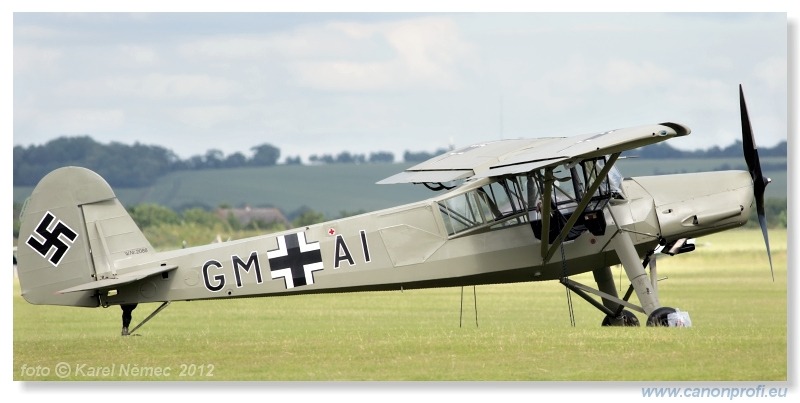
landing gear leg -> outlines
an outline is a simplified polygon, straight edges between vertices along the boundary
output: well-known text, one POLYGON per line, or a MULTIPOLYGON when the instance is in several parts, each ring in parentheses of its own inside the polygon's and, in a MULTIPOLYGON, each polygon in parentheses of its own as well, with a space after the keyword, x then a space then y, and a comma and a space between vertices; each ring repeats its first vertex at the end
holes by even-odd
MULTIPOLYGON (((639 326, 639 320, 633 313, 627 310, 622 310, 623 306, 607 298, 601 298, 603 305, 616 315, 606 315, 602 322, 602 326, 639 326)), ((594 278, 598 286, 598 290, 611 296, 617 299, 619 298, 617 293, 611 269, 609 266, 593 270, 594 278)))
POLYGON ((643 265, 638 262, 638 256, 628 233, 624 232, 620 232, 611 242, 618 255, 641 304, 642 308, 648 316, 647 326, 668 326, 668 315, 677 311, 673 308, 669 307, 662 307, 659 302, 657 288, 655 284, 656 278, 649 279, 643 265))
POLYGON ((130 335, 129 328, 130 324, 132 320, 132 311, 136 308, 138 304, 122 304, 120 306, 122 310, 122 330, 121 335, 126 336, 130 335))
POLYGON ((657 291, 653 286, 639 258, 629 234, 621 230, 612 240, 611 243, 617 254, 635 291, 641 305, 646 314, 649 315, 654 311, 661 307, 659 301, 657 291))

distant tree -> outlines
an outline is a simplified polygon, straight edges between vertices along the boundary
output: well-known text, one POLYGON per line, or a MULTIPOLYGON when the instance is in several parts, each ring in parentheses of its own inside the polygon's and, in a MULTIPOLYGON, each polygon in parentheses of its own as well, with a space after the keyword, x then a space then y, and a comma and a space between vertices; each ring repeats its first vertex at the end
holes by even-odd
POLYGON ((211 212, 200 208, 191 208, 186 210, 182 213, 183 221, 186 223, 190 223, 197 224, 204 227, 211 228, 223 223, 223 222, 218 216, 211 212))
POLYGON ((220 168, 223 166, 224 158, 224 154, 221 150, 217 149, 211 149, 206 152, 204 160, 205 164, 205 168, 215 169, 216 168, 220 168))
POLYGON ((787 141, 782 141, 775 146, 771 148, 758 149, 760 156, 771 157, 786 157, 788 154, 787 145, 787 141))
POLYGON ((405 151, 404 156, 404 162, 423 162, 429 159, 447 152, 447 149, 441 148, 434 151, 436 152, 431 153, 423 151, 417 152, 405 151))
POLYGON ((226 219, 226 221, 231 230, 237 231, 241 229, 241 223, 236 217, 233 213, 234 212, 229 210, 226 219))
POLYGON ((353 155, 346 151, 342 151, 344 152, 339 153, 335 159, 335 162, 344 164, 349 163, 354 163, 355 159, 353 155))
MULTIPOLYGON (((692 151, 684 151, 676 149, 666 143, 658 143, 631 150, 624 153, 627 155, 636 155, 645 158, 661 159, 678 158, 742 158, 742 141, 737 139, 734 143, 726 147, 714 146, 704 150, 700 149, 692 151)), ((772 148, 759 148, 759 156, 763 157, 767 156, 782 157, 787 157, 787 145, 785 141, 772 148)))
POLYGON ((374 152, 370 153, 369 160, 370 163, 394 163, 394 154, 390 152, 382 151, 374 152))
POLYGON ((250 161, 252 166, 272 166, 276 165, 280 157, 280 149, 269 144, 263 144, 251 148, 254 154, 250 161))
POLYGON ((29 147, 15 146, 13 150, 13 180, 15 186, 33 186, 45 175, 56 168, 67 166, 78 166, 92 169, 105 178, 112 186, 123 187, 138 187, 150 185, 159 177, 179 167, 179 158, 172 152, 162 147, 144 145, 137 142, 133 146, 115 142, 105 145, 96 142, 88 136, 78 136, 76 137, 60 137, 40 146, 34 145, 29 147))
POLYGON ((293 227, 300 227, 312 225, 320 223, 325 221, 325 217, 323 213, 311 210, 307 210, 301 214, 296 218, 292 221, 293 227))
POLYGON ((196 156, 192 156, 187 160, 186 165, 189 169, 193 170, 204 169, 205 167, 205 161, 204 157, 199 155, 194 155, 196 156))
POLYGON ((20 226, 20 216, 22 208, 22 203, 13 203, 13 236, 15 239, 18 238, 20 226))
POLYGON ((176 224, 180 224, 181 220, 178 214, 172 210, 166 207, 156 204, 146 203, 134 206, 128 209, 129 213, 138 226, 143 229, 160 225, 176 224))
POLYGON ((236 152, 226 157, 222 165, 227 168, 234 168, 246 166, 247 162, 247 158, 242 152, 236 152))
POLYGON ((352 211, 344 210, 340 210, 339 214, 339 218, 345 218, 362 214, 366 213, 367 211, 363 209, 359 209, 359 210, 352 211))
POLYGON ((285 164, 288 165, 302 165, 301 157, 299 156, 295 156, 297 157, 287 157, 285 161, 285 164))
POLYGON ((325 221, 324 213, 314 211, 310 207, 303 205, 297 209, 285 215, 287 219, 291 222, 294 227, 298 227, 307 225, 311 225, 325 221))
POLYGON ((335 163, 335 161, 334 157, 329 154, 320 155, 322 156, 314 154, 309 157, 310 162, 314 164, 331 164, 335 163))

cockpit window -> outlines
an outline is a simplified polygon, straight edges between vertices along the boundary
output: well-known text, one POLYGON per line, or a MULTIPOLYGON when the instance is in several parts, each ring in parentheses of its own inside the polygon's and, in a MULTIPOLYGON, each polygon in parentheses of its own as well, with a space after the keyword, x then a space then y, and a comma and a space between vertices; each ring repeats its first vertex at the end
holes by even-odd
MULTIPOLYGON (((480 228, 496 228, 541 220, 545 174, 544 170, 536 170, 523 175, 503 177, 471 191, 457 194, 438 203, 448 235, 453 235, 480 228)), ((596 181, 606 162, 605 157, 598 157, 560 166, 553 171, 554 183, 549 201, 551 213, 561 217, 560 222, 564 222, 564 217, 571 215, 584 197, 591 197, 584 211, 600 211, 609 200, 614 189, 619 189, 622 177, 616 169, 612 169, 607 177, 600 178, 601 184, 592 195, 586 195, 588 188, 596 181)))
POLYGON ((527 211, 525 187, 521 182, 519 177, 505 177, 469 192, 457 195, 439 202, 439 206, 449 235, 453 235, 469 229, 500 221, 507 225, 506 219, 511 219, 515 225, 524 221, 514 220, 517 216, 527 211))

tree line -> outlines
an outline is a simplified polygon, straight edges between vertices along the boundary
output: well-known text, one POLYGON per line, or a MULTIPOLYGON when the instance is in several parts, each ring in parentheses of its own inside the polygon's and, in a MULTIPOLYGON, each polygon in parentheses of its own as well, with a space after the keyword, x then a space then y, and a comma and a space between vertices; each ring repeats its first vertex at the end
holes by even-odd
MULTIPOLYGON (((716 158, 742 158, 743 153, 741 140, 737 140, 734 144, 723 148, 715 146, 705 150, 701 150, 687 151, 675 149, 668 144, 663 142, 642 147, 630 152, 644 158, 661 159, 693 159, 716 158)), ((771 148, 759 148, 758 152, 760 157, 787 157, 787 142, 784 141, 771 148)))
MULTIPOLYGON (((102 145, 89 136, 64 136, 52 140, 42 145, 15 146, 13 150, 13 186, 34 186, 41 178, 54 169, 71 165, 89 168, 101 175, 114 187, 141 187, 153 185, 159 177, 178 170, 219 169, 249 167, 265 167, 278 165, 282 151, 277 147, 267 143, 251 147, 249 156, 240 151, 227 155, 218 149, 212 149, 203 154, 181 159, 173 151, 160 146, 137 143, 130 145, 117 142, 102 145)), ((716 146, 708 150, 686 151, 677 150, 664 142, 631 151, 643 157, 656 158, 698 158, 741 157, 741 142, 722 148, 716 146)), ((310 164, 394 163, 396 158, 393 153, 386 151, 373 152, 368 155, 344 151, 337 154, 314 154, 309 157, 310 164)), ((402 161, 409 163, 422 162, 448 151, 443 147, 432 152, 420 151, 405 151, 402 161)), ((775 147, 758 150, 761 156, 787 156, 787 146, 785 141, 775 147)), ((283 163, 289 165, 303 165, 300 156, 288 156, 283 163)))
MULTIPOLYGON (((242 152, 235 152, 226 156, 220 149, 211 149, 204 154, 182 159, 173 151, 160 146, 137 143, 130 145, 117 142, 106 144, 99 143, 89 136, 61 136, 42 145, 15 146, 13 150, 13 186, 33 186, 50 171, 63 166, 81 166, 94 170, 115 187, 142 187, 152 185, 159 177, 174 171, 185 170, 216 169, 251 167, 266 167, 278 165, 282 151, 277 147, 267 143, 251 147, 249 157, 242 152)), ((363 163, 392 163, 396 160, 393 153, 385 151, 372 152, 369 156, 344 151, 336 155, 329 154, 313 155, 308 160, 312 164, 363 163)), ((404 156, 405 162, 420 162, 447 151, 441 148, 433 153, 407 151, 404 156)), ((283 163, 289 165, 303 165, 300 156, 287 156, 283 163)))

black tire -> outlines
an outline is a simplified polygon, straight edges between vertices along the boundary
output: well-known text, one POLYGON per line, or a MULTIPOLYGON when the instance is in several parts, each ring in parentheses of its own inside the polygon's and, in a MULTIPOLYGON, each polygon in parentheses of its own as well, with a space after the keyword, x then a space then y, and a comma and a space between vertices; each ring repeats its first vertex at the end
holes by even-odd
POLYGON ((668 321, 668 316, 670 313, 674 313, 677 311, 673 308, 669 307, 660 307, 652 312, 649 316, 647 322, 647 326, 651 326, 656 327, 661 326, 665 327, 669 326, 668 321))
POLYGON ((602 322, 602 326, 614 326, 637 327, 641 325, 637 317, 631 312, 627 310, 623 310, 621 315, 615 318, 610 316, 605 317, 602 322))

